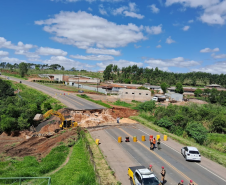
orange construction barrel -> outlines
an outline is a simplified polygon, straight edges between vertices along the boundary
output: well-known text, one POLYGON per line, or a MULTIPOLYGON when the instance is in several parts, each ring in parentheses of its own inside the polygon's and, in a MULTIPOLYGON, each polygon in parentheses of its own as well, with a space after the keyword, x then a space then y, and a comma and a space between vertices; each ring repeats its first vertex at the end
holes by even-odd
POLYGON ((145 141, 145 137, 146 136, 142 135, 142 141, 145 141))
POLYGON ((133 141, 136 142, 137 142, 137 136, 133 136, 133 141))
POLYGON ((153 140, 153 135, 151 135, 149 136, 149 140, 150 142, 152 138, 153 140))

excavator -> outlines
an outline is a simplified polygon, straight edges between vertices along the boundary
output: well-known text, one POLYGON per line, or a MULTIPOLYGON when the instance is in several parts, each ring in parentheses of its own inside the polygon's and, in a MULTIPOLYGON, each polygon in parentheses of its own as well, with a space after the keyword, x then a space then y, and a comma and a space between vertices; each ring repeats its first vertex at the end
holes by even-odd
POLYGON ((74 121, 73 121, 70 119, 65 119, 65 118, 60 112, 50 109, 52 110, 47 111, 44 115, 40 114, 36 114, 34 118, 35 121, 39 121, 48 117, 51 115, 59 117, 61 121, 60 128, 62 129, 66 129, 73 128, 78 126, 78 123, 74 121))

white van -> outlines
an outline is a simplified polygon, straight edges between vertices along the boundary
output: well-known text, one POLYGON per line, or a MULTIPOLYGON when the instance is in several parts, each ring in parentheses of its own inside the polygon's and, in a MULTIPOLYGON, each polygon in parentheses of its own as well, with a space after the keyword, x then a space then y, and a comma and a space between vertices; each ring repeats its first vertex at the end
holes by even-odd
POLYGON ((152 101, 158 101, 158 97, 154 97, 153 96, 152 101))

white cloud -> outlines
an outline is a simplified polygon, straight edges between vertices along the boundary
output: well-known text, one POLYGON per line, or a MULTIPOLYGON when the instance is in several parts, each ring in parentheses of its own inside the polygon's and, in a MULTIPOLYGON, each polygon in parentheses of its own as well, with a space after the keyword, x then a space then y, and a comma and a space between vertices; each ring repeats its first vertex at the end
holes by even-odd
POLYGON ((142 46, 134 44, 134 47, 137 49, 141 47, 142 46))
POLYGON ((0 57, 5 56, 7 56, 9 53, 5 51, 1 51, 0 49, 0 57))
POLYGON ((159 13, 159 8, 157 8, 155 4, 150 5, 148 6, 151 10, 153 13, 159 13))
MULTIPOLYGON (((50 0, 51 1, 59 2, 60 1, 62 2, 73 3, 80 1, 82 1, 82 0, 50 0)), ((114 3, 115 2, 120 2, 125 0, 99 0, 102 2, 110 2, 114 3)), ((98 0, 83 0, 83 1, 86 1, 90 3, 97 1, 98 0)))
POLYGON ((200 18, 201 21, 205 23, 212 24, 218 24, 223 25, 225 22, 225 17, 224 19, 221 15, 217 14, 206 14, 204 13, 200 18))
POLYGON ((113 60, 114 58, 114 57, 107 55, 90 55, 86 56, 80 55, 70 55, 71 58, 79 59, 86 60, 96 60, 100 61, 107 60, 113 60))
POLYGON ((218 24, 222 25, 225 24, 226 16, 226 1, 224 0, 223 1, 219 0, 166 0, 166 5, 169 6, 175 3, 179 3, 183 5, 185 7, 190 7, 195 8, 200 7, 204 10, 199 18, 203 23, 212 24, 218 24))
POLYGON ((143 19, 144 17, 145 16, 137 13, 135 12, 140 11, 136 8, 136 4, 134 3, 129 3, 128 6, 122 6, 116 9, 112 10, 112 14, 115 15, 122 15, 134 18, 143 19))
POLYGON ((214 52, 218 52, 219 50, 219 48, 209 49, 211 48, 206 48, 199 51, 202 53, 214 52))
POLYGON ((33 52, 31 52, 24 50, 17 50, 16 49, 15 54, 19 55, 23 55, 27 57, 29 61, 41 61, 40 58, 40 57, 37 53, 33 52))
POLYGON ((191 8, 204 7, 202 8, 208 7, 215 4, 219 2, 219 0, 166 0, 166 6, 169 6, 175 3, 179 3, 186 7, 193 7, 191 8))
POLYGON ((161 24, 157 26, 150 26, 152 27, 146 26, 145 28, 146 32, 150 34, 158 34, 162 33, 162 25, 161 24))
POLYGON ((171 36, 169 36, 166 40, 167 45, 168 44, 175 43, 175 42, 172 38, 171 40, 171 36))
POLYGON ((112 55, 117 56, 121 55, 121 52, 113 49, 102 49, 94 48, 90 48, 86 50, 86 53, 99 54, 112 55))
POLYGON ((80 70, 81 69, 89 69, 95 67, 93 66, 85 63, 81 63, 81 62, 70 59, 63 56, 53 56, 48 60, 44 60, 43 63, 46 64, 50 64, 48 65, 54 64, 58 64, 65 67, 65 69, 71 69, 72 67, 76 67, 75 68, 80 70))
POLYGON ((191 26, 185 26, 181 29, 183 29, 183 31, 187 31, 190 27, 191 26))
POLYGON ((118 25, 103 18, 84 12, 80 11, 76 12, 67 12, 61 11, 60 13, 55 15, 54 18, 49 19, 45 20, 35 21, 35 24, 40 25, 45 25, 43 29, 45 31, 55 35, 54 40, 61 43, 73 45, 83 49, 88 49, 88 47, 97 46, 98 48, 109 47, 114 48, 119 47, 123 47, 130 43, 135 42, 146 39, 142 32, 143 26, 139 27, 134 24, 130 23, 127 25, 118 25))
POLYGON ((41 47, 37 49, 36 52, 37 54, 42 55, 49 55, 62 56, 66 56, 67 54, 68 53, 60 49, 56 49, 47 47, 41 47))
POLYGON ((107 65, 111 64, 115 64, 116 65, 120 68, 129 66, 129 65, 133 66, 131 65, 137 65, 138 67, 142 67, 143 65, 143 63, 139 62, 135 62, 124 60, 120 59, 122 60, 114 61, 108 61, 95 64, 99 67, 100 67, 100 70, 104 70, 105 69, 107 65))
POLYGON ((21 60, 17 58, 16 58, 2 57, 4 58, 0 58, 0 61, 3 62, 14 64, 14 63, 18 63, 18 64, 22 62, 27 62, 25 60, 21 60))
POLYGON ((226 72, 226 61, 220 61, 222 62, 217 62, 213 64, 209 65, 208 65, 204 67, 193 69, 191 70, 194 71, 198 71, 210 73, 219 74, 223 73, 224 75, 226 72))
POLYGON ((104 6, 102 5, 103 4, 99 5, 99 12, 103 15, 108 15, 105 9, 104 10, 104 6))
POLYGON ((131 17, 134 18, 143 19, 144 17, 144 15, 138 14, 134 12, 131 12, 125 11, 123 12, 125 16, 131 17))
POLYGON ((189 20, 188 23, 193 23, 195 21, 193 20, 189 20))
POLYGON ((4 48, 16 50, 28 50, 32 48, 34 48, 37 46, 30 44, 22 44, 24 43, 20 41, 17 45, 11 43, 11 41, 7 41, 4 37, 0 37, 0 48, 4 48))
POLYGON ((161 48, 162 46, 161 45, 157 45, 156 48, 161 48))
POLYGON ((213 53, 211 56, 216 59, 226 58, 226 54, 222 54, 216 55, 213 53))
POLYGON ((127 6, 123 6, 121 7, 120 7, 112 11, 113 16, 114 15, 118 15, 123 13, 123 11, 128 10, 128 7, 127 6))
POLYGON ((92 11, 92 8, 90 7, 87 9, 90 11, 92 11))
POLYGON ((186 60, 182 57, 176 57, 178 58, 166 59, 167 60, 159 59, 153 59, 145 60, 145 64, 146 63, 148 64, 150 68, 156 68, 154 67, 165 68, 163 69, 168 70, 168 67, 175 67, 186 68, 194 66, 200 65, 200 63, 196 61, 190 60, 186 60))

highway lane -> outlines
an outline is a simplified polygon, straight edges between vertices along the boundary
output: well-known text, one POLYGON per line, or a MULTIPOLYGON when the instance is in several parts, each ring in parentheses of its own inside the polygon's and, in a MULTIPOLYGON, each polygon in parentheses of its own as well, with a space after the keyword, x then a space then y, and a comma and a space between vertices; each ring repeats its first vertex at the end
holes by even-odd
POLYGON ((199 165, 199 163, 193 162, 187 162, 180 153, 170 148, 163 145, 161 150, 150 151, 150 144, 147 136, 151 134, 147 129, 143 131, 131 126, 122 126, 118 128, 111 128, 104 130, 112 137, 117 140, 118 136, 122 136, 123 140, 126 136, 130 136, 130 143, 122 142, 121 144, 124 149, 133 156, 134 159, 139 163, 147 167, 152 164, 154 168, 154 171, 159 179, 160 177, 161 166, 165 167, 167 172, 166 179, 167 180, 166 184, 176 184, 182 179, 186 182, 183 184, 188 184, 190 179, 194 180, 196 184, 203 185, 214 185, 212 184, 221 185, 225 185, 226 183, 224 177, 219 177, 215 175, 210 171, 206 170, 199 165), (145 142, 141 142, 141 136, 146 134, 143 132, 147 133, 145 142), (132 136, 137 136, 138 142, 132 142, 132 136))
MULTIPOLYGON (((101 109, 105 109, 105 107, 99 105, 84 99, 77 96, 75 95, 77 94, 70 93, 68 96, 68 93, 60 90, 55 89, 36 83, 11 77, 9 77, 9 80, 12 80, 17 82, 22 81, 22 84, 24 84, 31 87, 41 91, 57 99, 63 103, 70 108, 72 108, 78 110, 86 110, 101 109)), ((0 77, 4 77, 6 76, 2 75, 0 77)))

